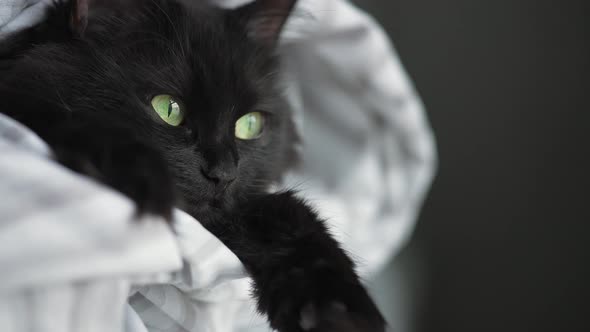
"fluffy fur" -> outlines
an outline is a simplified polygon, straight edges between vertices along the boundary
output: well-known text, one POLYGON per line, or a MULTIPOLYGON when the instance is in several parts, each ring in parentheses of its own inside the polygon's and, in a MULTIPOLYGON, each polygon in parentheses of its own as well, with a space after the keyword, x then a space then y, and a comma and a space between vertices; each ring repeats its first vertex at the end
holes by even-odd
POLYGON ((293 192, 268 194, 267 189, 293 161, 293 149, 296 139, 287 105, 282 98, 278 76, 279 63, 274 48, 279 32, 294 3, 286 0, 261 0, 236 10, 222 10, 198 1, 147 0, 91 1, 88 14, 82 0, 75 3, 58 4, 42 24, 13 36, 0 45, 0 110, 31 128, 50 145, 59 163, 117 189, 134 200, 142 213, 155 213, 169 218, 173 207, 179 206, 192 215, 221 240, 239 257, 253 278, 259 309, 268 316, 272 326, 280 331, 383 331, 383 319, 359 281, 352 262, 329 234, 324 223, 306 203, 296 198, 293 192), (150 105, 151 97, 169 93, 182 102, 188 113, 182 126, 170 127, 158 117, 150 105), (253 110, 265 114, 266 126, 260 139, 245 141, 234 138, 234 126, 237 119, 253 110))

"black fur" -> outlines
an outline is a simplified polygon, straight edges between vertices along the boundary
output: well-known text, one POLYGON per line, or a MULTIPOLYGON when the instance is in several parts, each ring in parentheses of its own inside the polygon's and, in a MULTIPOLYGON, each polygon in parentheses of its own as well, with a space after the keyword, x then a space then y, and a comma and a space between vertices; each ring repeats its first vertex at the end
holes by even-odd
POLYGON ((288 108, 281 95, 274 45, 294 0, 262 0, 236 10, 222 10, 197 1, 128 0, 124 1, 91 1, 89 13, 80 13, 80 7, 59 3, 42 24, 12 36, 0 45, 0 111, 30 127, 51 146, 57 162, 117 189, 136 201, 141 212, 155 213, 170 218, 173 206, 179 206, 192 215, 236 253, 252 276, 260 310, 267 315, 272 326, 280 331, 383 331, 383 319, 360 283, 351 261, 329 234, 324 223, 307 204, 289 192, 270 194, 266 191, 293 162, 295 136, 288 108), (156 115, 150 105, 151 97, 163 93, 173 95, 181 101, 189 112, 181 127, 170 127, 156 115), (239 117, 253 111, 264 112, 267 125, 263 134, 258 140, 244 141, 234 138, 234 124, 239 117))

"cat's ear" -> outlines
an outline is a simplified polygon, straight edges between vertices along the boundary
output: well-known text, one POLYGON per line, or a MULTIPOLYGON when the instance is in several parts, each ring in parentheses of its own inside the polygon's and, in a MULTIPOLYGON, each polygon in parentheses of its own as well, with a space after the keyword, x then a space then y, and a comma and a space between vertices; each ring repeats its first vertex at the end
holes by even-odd
POLYGON ((235 9, 234 12, 245 26, 250 37, 259 42, 268 46, 274 46, 278 40, 282 30, 294 7, 297 0, 255 0, 255 1, 242 7, 235 9))
POLYGON ((86 29, 88 23, 88 19, 89 3, 92 0, 71 0, 69 8, 70 11, 69 16, 69 27, 73 35, 78 37, 82 37, 86 29))
POLYGON ((16 32, 5 37, 0 44, 0 58, 9 58, 17 55, 29 49, 34 45, 43 44, 49 42, 56 42, 69 41, 73 37, 82 37, 86 29, 88 20, 88 10, 89 4, 96 0, 53 0, 53 6, 48 6, 45 19, 34 26, 16 32))

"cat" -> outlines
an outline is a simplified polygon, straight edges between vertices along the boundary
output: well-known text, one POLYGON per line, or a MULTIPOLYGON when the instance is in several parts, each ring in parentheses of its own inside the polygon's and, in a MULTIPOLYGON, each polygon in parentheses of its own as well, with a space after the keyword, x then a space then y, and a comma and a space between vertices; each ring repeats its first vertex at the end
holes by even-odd
POLYGON ((56 162, 122 192, 136 202, 139 212, 160 215, 170 221, 173 207, 179 207, 193 216, 235 253, 252 277, 258 309, 267 316, 271 327, 281 332, 310 331, 385 331, 384 319, 357 277, 354 264, 329 233, 326 225, 309 204, 290 191, 270 193, 268 187, 278 181, 295 159, 294 147, 297 140, 288 105, 282 96, 276 41, 297 0, 259 0, 235 9, 221 9, 202 1, 162 0, 74 0, 70 2, 56 2, 43 23, 10 36, 0 44, 0 111, 29 127, 50 145, 56 162))

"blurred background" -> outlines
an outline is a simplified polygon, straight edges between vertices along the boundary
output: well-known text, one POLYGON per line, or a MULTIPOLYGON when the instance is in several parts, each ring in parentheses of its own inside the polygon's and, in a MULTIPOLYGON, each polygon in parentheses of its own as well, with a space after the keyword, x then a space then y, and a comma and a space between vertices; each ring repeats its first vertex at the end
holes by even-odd
POLYGON ((522 331, 590 331, 590 149, 590 1, 554 0, 446 0, 357 0, 356 4, 371 13, 385 27, 426 106, 438 143, 440 162, 438 174, 421 216, 412 242, 372 284, 390 284, 391 294, 376 294, 396 332, 522 331))

